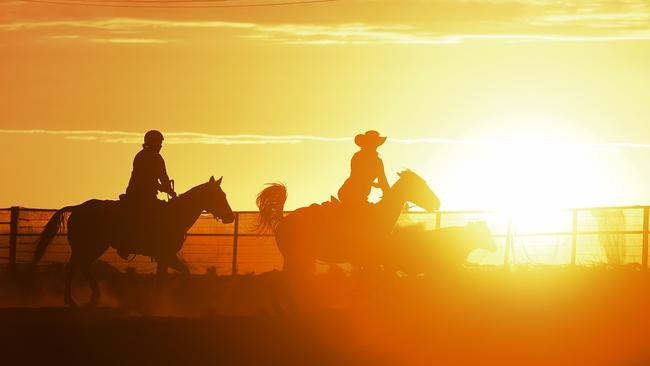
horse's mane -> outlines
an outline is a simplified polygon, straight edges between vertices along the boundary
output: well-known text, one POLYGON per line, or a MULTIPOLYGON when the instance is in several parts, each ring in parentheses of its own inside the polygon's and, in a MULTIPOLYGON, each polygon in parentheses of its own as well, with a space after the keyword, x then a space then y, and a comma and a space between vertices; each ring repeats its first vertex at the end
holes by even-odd
POLYGON ((415 179, 423 181, 425 180, 417 174, 411 170, 407 168, 397 173, 400 178, 407 180, 411 180, 415 179))
POLYGON ((204 189, 208 184, 210 182, 206 182, 198 185, 179 195, 179 198, 184 198, 184 197, 192 195, 200 190, 204 189))

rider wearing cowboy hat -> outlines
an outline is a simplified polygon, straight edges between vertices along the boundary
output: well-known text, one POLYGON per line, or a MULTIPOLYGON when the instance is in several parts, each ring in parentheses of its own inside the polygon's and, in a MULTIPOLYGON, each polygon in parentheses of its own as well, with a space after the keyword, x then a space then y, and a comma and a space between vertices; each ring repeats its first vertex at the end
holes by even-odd
POLYGON ((361 149, 353 155, 351 162, 351 171, 350 176, 344 183, 338 192, 339 199, 342 203, 363 204, 367 204, 369 195, 372 187, 380 188, 385 195, 390 188, 385 175, 383 162, 378 155, 377 148, 385 142, 386 137, 382 136, 376 131, 371 130, 356 136, 354 141, 361 149))

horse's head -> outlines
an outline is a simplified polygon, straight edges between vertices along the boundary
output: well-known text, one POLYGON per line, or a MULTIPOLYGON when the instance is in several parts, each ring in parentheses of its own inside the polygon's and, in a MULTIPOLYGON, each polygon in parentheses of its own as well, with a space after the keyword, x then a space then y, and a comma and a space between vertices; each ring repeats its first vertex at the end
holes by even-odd
POLYGON ((438 198, 428 185, 425 180, 412 171, 408 169, 398 173, 399 179, 395 184, 392 189, 396 189, 402 192, 404 199, 417 205, 430 212, 438 210, 440 207, 440 201, 438 198))
POLYGON ((496 244, 490 231, 484 221, 479 221, 474 223, 469 223, 465 226, 469 233, 469 237, 473 246, 478 249, 484 249, 493 252, 497 250, 496 244))
POLYGON ((220 219, 225 225, 234 221, 234 215, 230 206, 226 198, 226 193, 221 189, 221 184, 223 177, 221 177, 216 181, 212 175, 206 185, 209 193, 205 202, 206 206, 205 210, 211 214, 217 219, 220 219))

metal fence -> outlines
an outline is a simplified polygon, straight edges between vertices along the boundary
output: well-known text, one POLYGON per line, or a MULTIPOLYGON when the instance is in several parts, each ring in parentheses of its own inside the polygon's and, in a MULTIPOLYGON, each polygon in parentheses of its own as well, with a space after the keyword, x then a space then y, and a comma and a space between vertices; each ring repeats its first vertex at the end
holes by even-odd
MULTIPOLYGON (((477 250, 470 256, 469 261, 481 265, 592 265, 599 264, 622 265, 636 265, 645 270, 648 266, 649 206, 626 206, 620 207, 580 208, 542 212, 538 211, 507 213, 491 211, 443 211, 434 213, 404 212, 400 217, 398 225, 420 224, 431 229, 464 224, 475 221, 484 221, 491 230, 498 248, 494 253, 477 250)), ((254 230, 257 212, 251 211, 236 212, 234 222, 227 225, 219 223, 210 216, 202 215, 188 233, 181 255, 194 273, 212 271, 219 274, 258 273, 282 267, 282 257, 275 245, 273 237, 269 235, 261 235, 254 230)), ((33 254, 35 240, 55 210, 12 207, 7 209, 0 209, 0 264, 13 268, 23 263, 29 263, 33 254)), ((139 256, 129 263, 118 257, 114 250, 110 249, 100 259, 119 269, 133 268, 139 272, 152 272, 156 266, 148 257, 139 256)), ((66 262, 70 253, 65 228, 54 240, 41 263, 66 262)))

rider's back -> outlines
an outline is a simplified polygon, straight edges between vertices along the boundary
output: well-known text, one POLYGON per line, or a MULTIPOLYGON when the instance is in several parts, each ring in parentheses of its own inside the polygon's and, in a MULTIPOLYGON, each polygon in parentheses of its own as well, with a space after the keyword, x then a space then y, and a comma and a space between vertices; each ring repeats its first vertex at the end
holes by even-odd
POLYGON ((383 163, 376 151, 370 150, 360 150, 354 154, 351 163, 351 173, 349 179, 366 185, 369 185, 383 173, 384 169, 383 163))
POLYGON ((354 154, 351 163, 351 171, 350 176, 339 190, 338 195, 341 202, 347 203, 360 204, 367 203, 367 198, 370 193, 373 182, 379 177, 383 176, 384 168, 383 163, 376 151, 362 149, 354 154))
POLYGON ((142 149, 135 157, 133 163, 133 169, 126 192, 129 197, 135 196, 140 197, 155 198, 157 194, 160 185, 158 180, 163 179, 167 176, 164 161, 161 155, 157 152, 146 149, 142 149))

